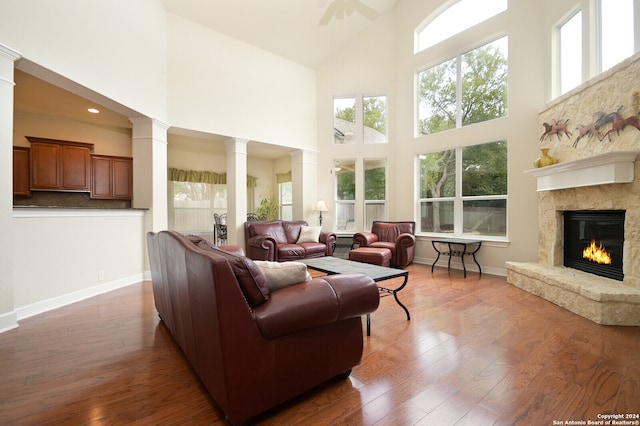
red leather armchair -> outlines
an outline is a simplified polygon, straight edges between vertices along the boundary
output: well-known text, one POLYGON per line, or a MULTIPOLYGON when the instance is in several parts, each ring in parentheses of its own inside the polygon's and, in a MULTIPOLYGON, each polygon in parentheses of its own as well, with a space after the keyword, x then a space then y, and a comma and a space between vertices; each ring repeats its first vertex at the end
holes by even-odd
POLYGON ((224 251, 197 237, 188 238, 171 231, 147 234, 155 306, 162 320, 208 391, 231 423, 245 423, 253 417, 335 377, 347 377, 354 366, 360 363, 363 349, 362 316, 375 310, 379 303, 379 291, 372 279, 362 274, 349 274, 320 277, 271 292, 264 276, 253 261, 241 255, 224 251))
POLYGON ((369 247, 386 248, 390 250, 392 255, 390 263, 394 266, 404 267, 410 264, 414 260, 415 242, 415 222, 409 221, 397 221, 393 222, 387 221, 374 221, 372 225, 371 232, 360 232, 353 235, 353 242, 361 247, 369 247))

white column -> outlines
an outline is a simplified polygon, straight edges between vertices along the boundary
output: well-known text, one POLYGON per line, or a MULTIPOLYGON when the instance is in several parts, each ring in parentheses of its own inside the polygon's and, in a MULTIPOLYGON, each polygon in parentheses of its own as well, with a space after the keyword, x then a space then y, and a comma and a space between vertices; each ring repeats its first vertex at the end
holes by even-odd
POLYGON ((168 229, 167 188, 167 175, 168 171, 167 158, 167 130, 169 126, 159 121, 145 117, 130 118, 133 125, 132 143, 133 161, 133 193, 132 208, 149 209, 145 217, 145 231, 158 231, 168 229))
POLYGON ((14 63, 22 56, 17 52, 0 44, 0 233, 2 240, 0 247, 0 332, 8 329, 17 327, 17 318, 14 308, 14 294, 12 246, 13 238, 12 234, 13 192, 13 119, 14 97, 14 63))
POLYGON ((226 165, 227 173, 227 245, 244 245, 244 222, 246 221, 247 209, 247 148, 248 140, 239 138, 231 138, 225 141, 227 157, 226 165))
POLYGON ((318 213, 313 210, 317 204, 318 182, 318 168, 317 151, 299 150, 291 153, 292 161, 292 182, 293 212, 292 216, 294 220, 305 220, 312 226, 318 225, 318 213))

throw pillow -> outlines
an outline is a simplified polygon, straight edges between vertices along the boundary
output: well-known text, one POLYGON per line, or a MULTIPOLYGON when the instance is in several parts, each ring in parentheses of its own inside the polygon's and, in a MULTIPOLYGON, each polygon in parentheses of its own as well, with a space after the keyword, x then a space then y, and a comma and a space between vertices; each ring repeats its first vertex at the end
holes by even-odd
POLYGON ((254 261, 254 262, 262 272, 266 278, 267 284, 272 292, 288 286, 310 280, 311 278, 304 263, 292 261, 290 262, 282 262, 260 261, 254 261))
POLYGON ((300 235, 297 241, 297 244, 309 242, 319 242, 319 238, 321 231, 321 226, 306 226, 302 225, 300 235))

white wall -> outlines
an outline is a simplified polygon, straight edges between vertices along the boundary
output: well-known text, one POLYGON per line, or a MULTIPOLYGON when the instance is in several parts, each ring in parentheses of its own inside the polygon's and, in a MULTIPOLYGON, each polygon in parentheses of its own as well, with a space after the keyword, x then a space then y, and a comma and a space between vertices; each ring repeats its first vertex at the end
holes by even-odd
POLYGON ((169 25, 168 52, 168 106, 171 125, 176 127, 264 142, 291 147, 315 148, 316 123, 315 118, 315 72, 309 69, 176 16, 170 15, 168 21, 169 25))
POLYGON ((105 291, 142 280, 144 266, 143 211, 122 211, 49 209, 15 209, 13 217, 13 243, 14 301, 19 319, 71 302, 105 291))
MULTIPOLYGON (((414 74, 418 68, 436 64, 447 59, 448 52, 475 47, 455 38, 436 48, 414 55, 414 30, 441 2, 400 1, 392 15, 377 22, 376 26, 337 55, 318 71, 318 136, 320 156, 319 173, 319 193, 328 201, 333 199, 332 159, 337 158, 374 158, 384 156, 389 159, 389 220, 412 220, 415 216, 417 191, 415 169, 416 154, 460 146, 472 141, 476 143, 507 139, 509 143, 509 194, 508 243, 485 242, 477 257, 486 272, 505 274, 505 260, 535 260, 537 253, 537 198, 534 180, 522 172, 533 167, 532 162, 538 155, 537 113, 544 103, 544 68, 547 48, 543 37, 531 36, 543 33, 542 21, 543 13, 537 2, 510 2, 508 14, 494 19, 491 25, 478 25, 473 42, 492 39, 509 32, 509 115, 505 118, 423 137, 414 137, 414 74), (333 145, 331 104, 333 96, 385 94, 389 97, 389 144, 385 146, 371 145, 333 145)), ((429 239, 418 237, 416 255, 417 261, 431 262, 436 258, 429 239)), ((330 211, 327 222, 334 220, 330 211)))
POLYGON ((0 15, 0 43, 19 51, 26 59, 132 109, 166 122, 166 16, 160 0, 116 0, 107 2, 92 0, 85 1, 65 0, 22 0, 3 3, 0 15))

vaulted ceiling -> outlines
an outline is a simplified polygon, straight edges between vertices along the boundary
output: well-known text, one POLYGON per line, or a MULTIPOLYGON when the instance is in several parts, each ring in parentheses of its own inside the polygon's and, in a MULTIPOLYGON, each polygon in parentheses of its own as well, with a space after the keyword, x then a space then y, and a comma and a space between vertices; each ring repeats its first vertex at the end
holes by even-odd
POLYGON ((397 4, 399 0, 219 0, 162 0, 167 11, 248 43, 311 68, 316 68, 334 53, 355 37, 364 31, 382 16, 390 12, 397 4))

